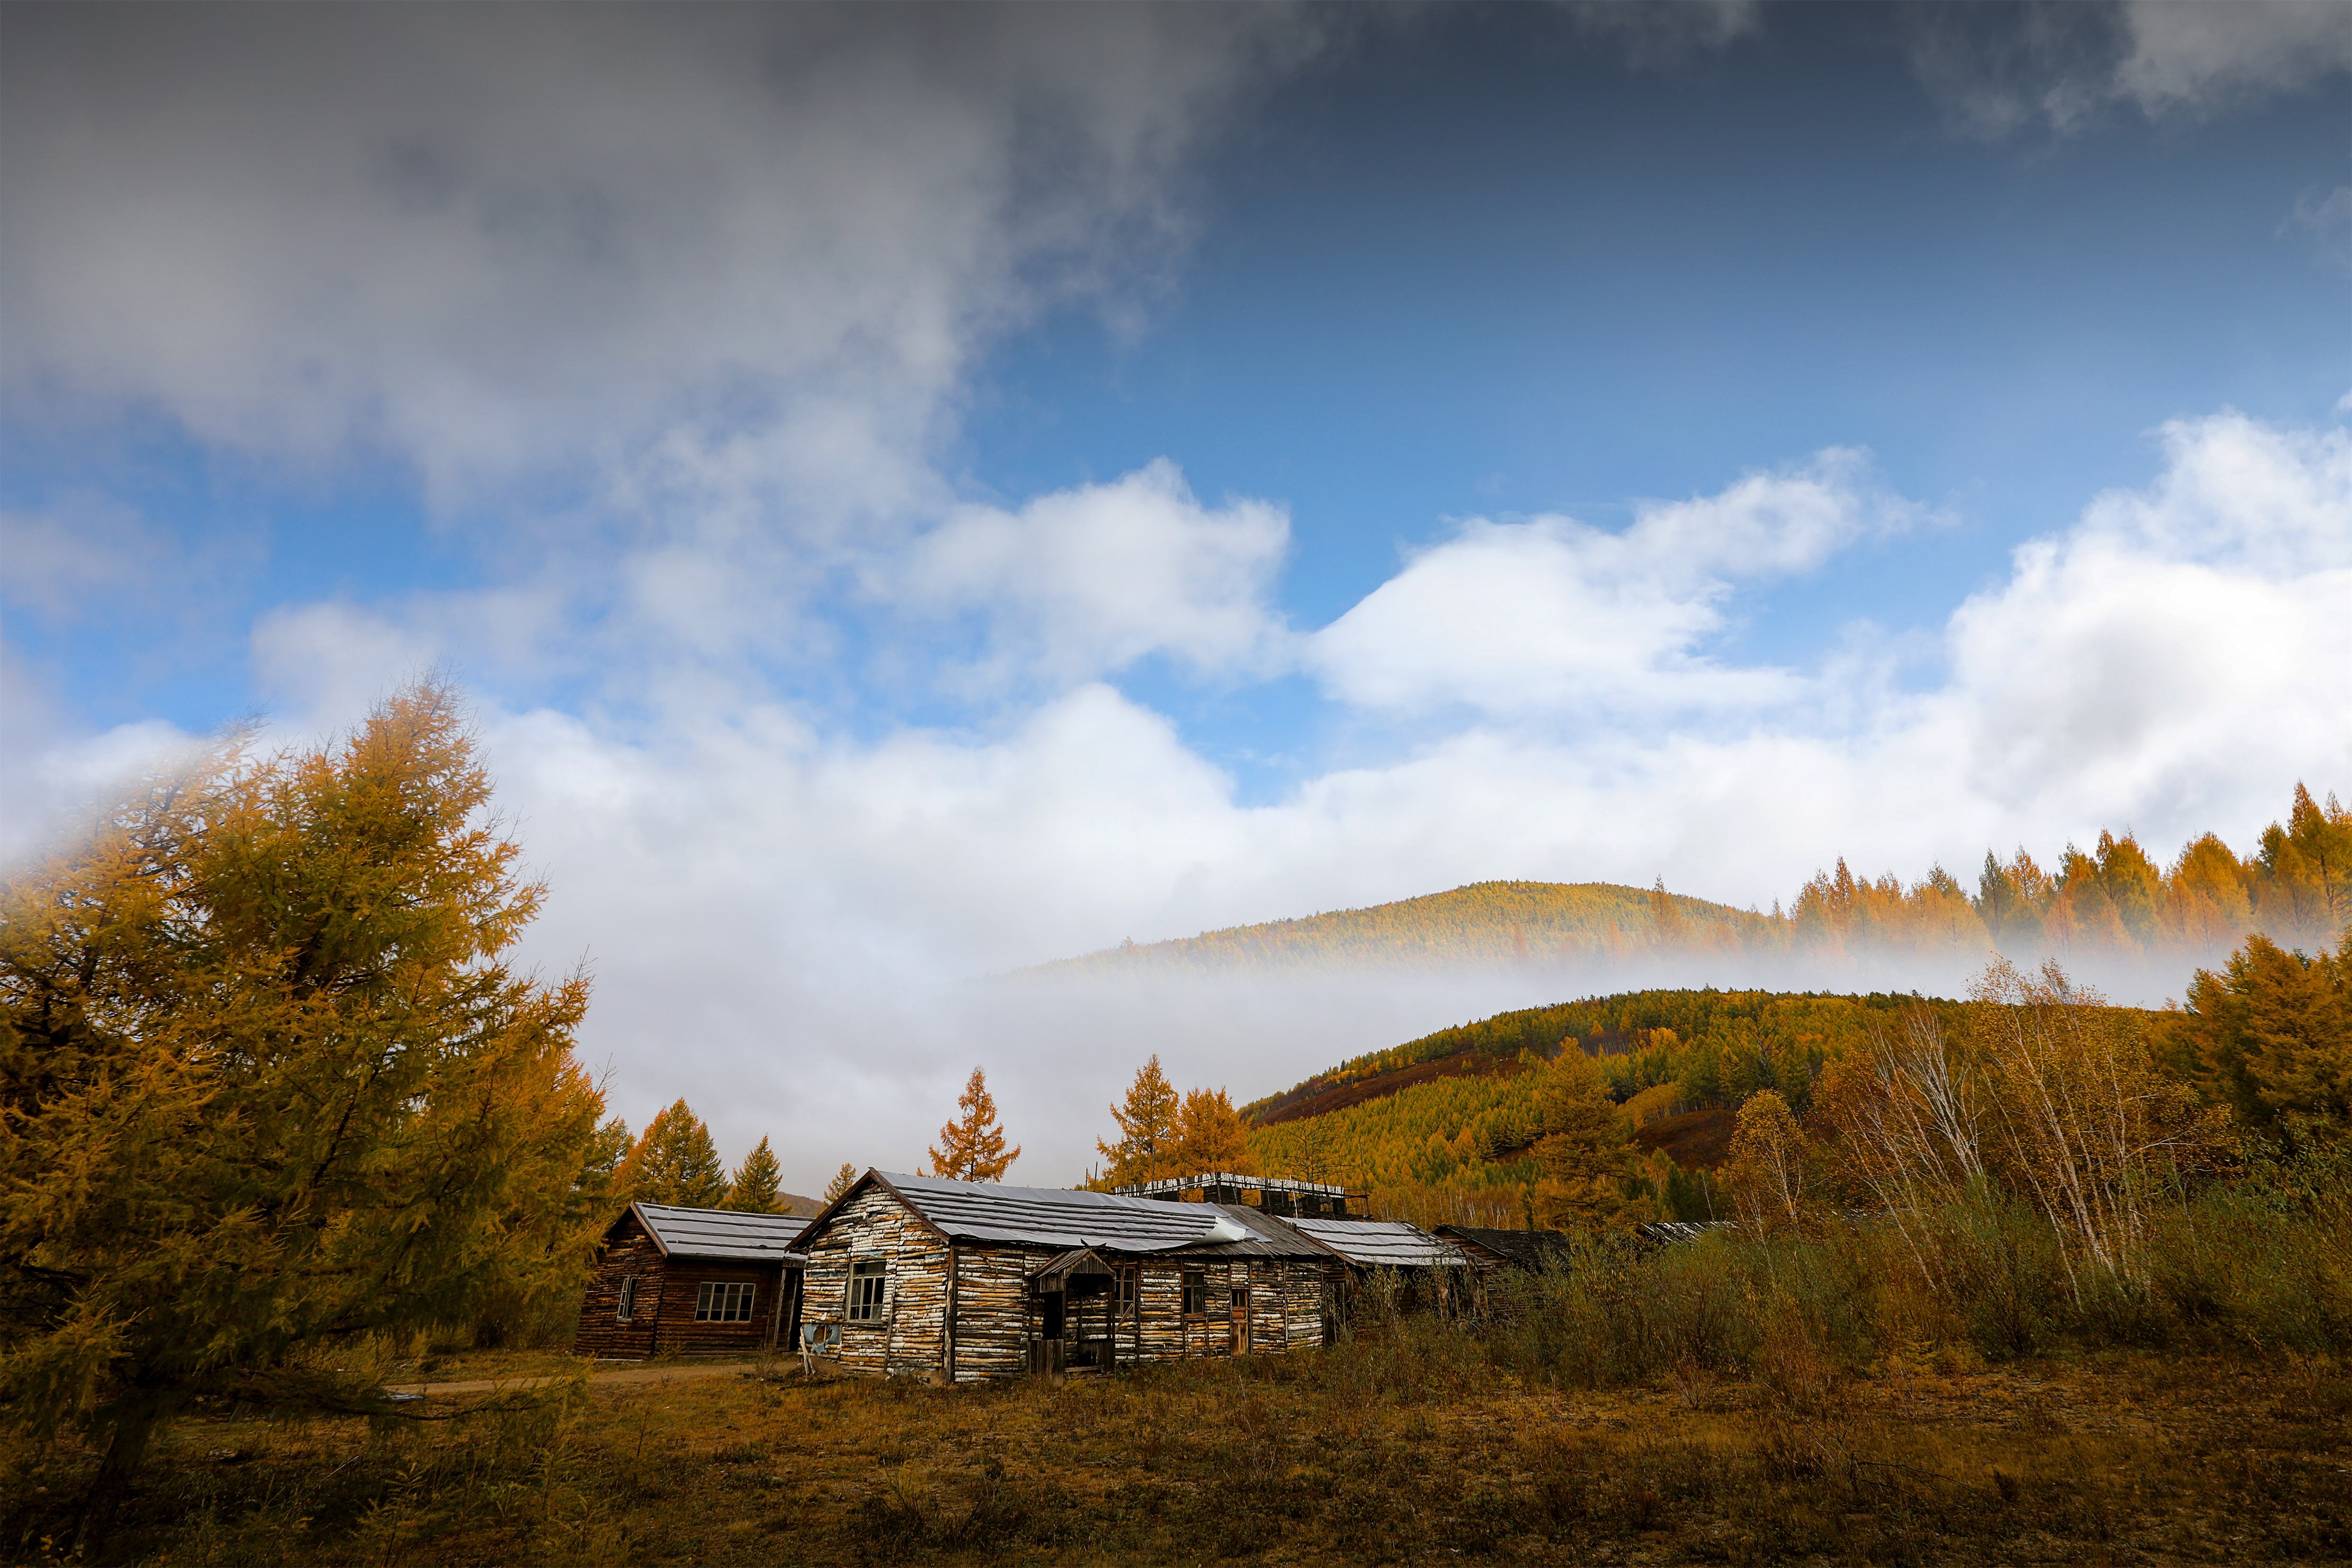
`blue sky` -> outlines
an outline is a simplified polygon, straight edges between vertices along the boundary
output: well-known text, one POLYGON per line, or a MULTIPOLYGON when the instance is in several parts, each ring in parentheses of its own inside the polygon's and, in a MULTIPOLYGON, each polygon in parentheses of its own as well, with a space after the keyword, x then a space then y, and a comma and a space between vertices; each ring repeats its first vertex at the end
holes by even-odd
MULTIPOLYGON (((1725 5, 1293 10, 561 12, 9 11, 0 163, 0 784, 16 852, 112 773, 254 710, 290 739, 332 733, 398 680, 436 663, 468 683, 509 805, 556 888, 538 951, 600 968, 590 1040, 631 1116, 678 1092, 737 1103, 721 1132, 796 1131, 821 1176, 842 1124, 916 1127, 994 1030, 1013 1108, 1088 1105, 1123 1062, 1071 1067, 1090 1030, 887 1000, 1068 951, 1513 876, 1622 879, 1765 904, 1837 853, 1902 873, 2132 825, 2162 854, 2209 826, 2243 845, 2295 783, 2352 789, 2352 22, 2335 5, 1878 8, 1725 5)), ((1502 998, 1445 994, 1304 1030, 1289 1004, 1168 1027, 1171 1055, 1245 1093, 1502 998)))

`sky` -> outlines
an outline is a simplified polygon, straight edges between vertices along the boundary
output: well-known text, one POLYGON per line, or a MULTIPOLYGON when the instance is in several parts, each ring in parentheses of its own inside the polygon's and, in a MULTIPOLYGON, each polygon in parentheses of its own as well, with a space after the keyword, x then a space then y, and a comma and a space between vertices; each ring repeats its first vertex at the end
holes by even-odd
POLYGON ((2326 4, 2055 6, 797 7, 0 7, 0 853, 31 857, 120 777, 248 715, 288 745, 333 737, 401 682, 439 669, 468 690, 504 810, 551 893, 528 956, 597 981, 580 1049, 632 1125, 684 1094, 734 1157, 764 1133, 803 1191, 844 1162, 912 1169, 977 1058, 1035 1183, 1076 1180, 1141 1055, 1244 1100, 1429 1029, 1629 977, 1434 977, 1060 989, 996 977, 1054 956, 1507 878, 1623 881, 1768 908, 1834 857, 1906 877, 2131 828, 2162 856, 2209 829, 2245 850, 2298 782, 2352 794, 2352 9, 2326 4))

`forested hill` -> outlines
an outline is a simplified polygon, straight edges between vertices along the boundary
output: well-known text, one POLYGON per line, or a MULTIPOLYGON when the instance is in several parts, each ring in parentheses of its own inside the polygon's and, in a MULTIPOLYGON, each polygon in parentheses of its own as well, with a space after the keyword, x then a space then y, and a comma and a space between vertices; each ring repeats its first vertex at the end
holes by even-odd
POLYGON ((1356 964, 1450 964, 1554 960, 1650 945, 1663 925, 1735 946, 1770 937, 1776 926, 1770 917, 1691 897, 1602 883, 1568 884, 1531 882, 1485 882, 1399 902, 1209 932, 1193 937, 1121 946, 1040 967, 1029 972, 1119 971, 1139 967, 1171 967, 1224 970, 1356 964))
MULTIPOLYGON (((1843 1045, 1876 1016, 1885 1016, 1915 998, 1885 993, 1841 997, 1707 989, 1643 991, 1516 1010, 1450 1028, 1358 1058, 1242 1107, 1245 1121, 1262 1126, 1315 1116, 1379 1099, 1420 1083, 1450 1077, 1507 1075, 1570 1044, 1602 1058, 1628 1058, 1673 1048, 1677 1056, 1697 1047, 1719 1058, 1725 1048, 1744 1058, 1800 1045, 1843 1045)), ((1655 1082, 1685 1066, 1662 1061, 1620 1066, 1620 1072, 1655 1082)))
POLYGON ((1425 1223, 1528 1224, 1541 1169, 1536 1145, 1548 1129, 1542 1097, 1563 1052, 1580 1051, 1597 1059, 1598 1074, 1632 1130, 1624 1191, 1664 1218, 1714 1218, 1718 1202, 1704 1175, 1725 1159, 1738 1108, 1752 1093, 1773 1090, 1802 1119, 1826 1068, 1918 1009, 1935 1017, 1948 1034, 1963 1028, 1963 1004, 1897 994, 1832 995, 1701 989, 1633 992, 1499 1014, 1354 1060, 1243 1109, 1250 1159, 1265 1174, 1340 1181, 1370 1194, 1373 1212, 1425 1223))

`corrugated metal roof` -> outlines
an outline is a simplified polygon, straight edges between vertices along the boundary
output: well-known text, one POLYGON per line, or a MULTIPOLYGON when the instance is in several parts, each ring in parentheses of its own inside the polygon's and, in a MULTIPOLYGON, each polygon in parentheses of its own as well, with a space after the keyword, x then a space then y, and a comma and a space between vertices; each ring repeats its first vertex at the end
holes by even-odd
POLYGON ((668 1256, 698 1259, 798 1264, 805 1263, 804 1256, 791 1249, 791 1244, 807 1225, 808 1218, 657 1205, 641 1202, 631 1206, 668 1256))
POLYGON ((1293 1234, 1286 1234, 1281 1223, 1244 1206, 1177 1203, 1096 1192, 1031 1188, 877 1172, 877 1176, 936 1228, 954 1239, 1070 1248, 1087 1247, 1129 1254, 1191 1251, 1217 1256, 1326 1257, 1326 1253, 1293 1234), (1249 1233, 1241 1240, 1211 1240, 1211 1228, 1222 1215, 1249 1233))
POLYGON ((1283 1221, 1344 1256, 1350 1263, 1367 1267, 1468 1267, 1473 1260, 1462 1249, 1402 1221, 1295 1218, 1283 1221))

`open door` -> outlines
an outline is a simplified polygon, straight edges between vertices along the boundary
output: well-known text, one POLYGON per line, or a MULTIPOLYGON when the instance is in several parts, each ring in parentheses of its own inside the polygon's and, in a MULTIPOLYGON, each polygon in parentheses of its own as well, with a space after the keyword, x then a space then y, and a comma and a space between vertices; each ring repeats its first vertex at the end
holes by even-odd
POLYGON ((1091 1249, 1078 1249, 1052 1260, 1033 1280, 1037 1331, 1032 1359, 1034 1370, 1107 1370, 1115 1364, 1118 1275, 1112 1266, 1091 1249))

